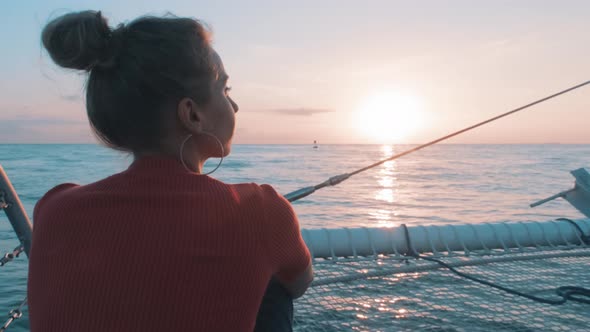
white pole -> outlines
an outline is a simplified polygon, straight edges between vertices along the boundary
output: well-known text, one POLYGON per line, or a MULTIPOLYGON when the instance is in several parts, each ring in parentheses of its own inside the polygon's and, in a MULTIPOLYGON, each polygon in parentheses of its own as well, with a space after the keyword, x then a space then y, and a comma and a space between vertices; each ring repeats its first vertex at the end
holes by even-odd
MULTIPOLYGON (((576 227, 566 220, 554 220, 556 221, 536 222, 493 223, 430 226, 417 226, 407 227, 413 248, 419 252, 471 251, 475 250, 519 248, 542 246, 580 245, 582 235, 576 227)), ((367 256, 375 254, 410 254, 403 227, 392 228, 348 228, 326 229, 302 229, 302 237, 315 258, 327 257, 367 256)), ((590 235, 590 219, 579 219, 574 221, 586 235, 590 235)))
POLYGON ((0 210, 4 210, 16 233, 19 240, 25 248, 25 252, 28 256, 31 245, 32 235, 32 225, 21 202, 18 197, 18 196, 1 165, 0 166, 0 206, 0 210))

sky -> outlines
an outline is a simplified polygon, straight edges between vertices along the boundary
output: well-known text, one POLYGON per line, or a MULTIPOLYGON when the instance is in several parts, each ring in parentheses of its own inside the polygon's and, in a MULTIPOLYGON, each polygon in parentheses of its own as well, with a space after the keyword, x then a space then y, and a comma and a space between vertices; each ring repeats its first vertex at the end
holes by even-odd
MULTIPOLYGON (((316 139, 320 144, 423 143, 590 79, 590 1, 557 0, 483 1, 347 1, 343 0, 253 1, 150 1, 38 1, 0 1, 0 143, 96 143, 86 119, 84 96, 85 74, 57 67, 41 47, 40 32, 49 20, 67 12, 90 9, 101 10, 112 26, 129 21, 146 14, 159 15, 167 13, 200 19, 209 25, 213 33, 214 47, 221 56, 230 77, 232 96, 240 106, 234 144, 310 144, 316 139)), ((449 143, 478 143, 501 144, 541 143, 590 144, 590 90, 589 86, 451 139, 449 143)))

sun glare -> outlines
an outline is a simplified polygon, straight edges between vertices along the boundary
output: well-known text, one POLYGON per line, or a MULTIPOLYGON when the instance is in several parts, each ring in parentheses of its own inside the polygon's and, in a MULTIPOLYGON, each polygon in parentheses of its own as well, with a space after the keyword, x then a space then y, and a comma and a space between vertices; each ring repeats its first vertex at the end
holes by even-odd
POLYGON ((419 99, 413 96, 405 94, 398 94, 390 92, 373 95, 365 100, 359 107, 356 113, 356 126, 361 133, 372 139, 377 143, 412 143, 404 141, 412 134, 423 124, 422 113, 422 106, 419 99))

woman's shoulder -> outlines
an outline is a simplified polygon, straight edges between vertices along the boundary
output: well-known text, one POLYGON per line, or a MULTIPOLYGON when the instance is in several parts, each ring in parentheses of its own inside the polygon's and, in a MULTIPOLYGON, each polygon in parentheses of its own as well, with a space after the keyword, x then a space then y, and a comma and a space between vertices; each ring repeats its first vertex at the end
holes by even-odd
POLYGON ((78 184, 72 183, 62 183, 52 188, 41 197, 35 206, 34 211, 34 216, 38 215, 38 211, 44 207, 45 205, 49 204, 59 198, 66 194, 70 191, 80 187, 78 184))
POLYGON ((75 188, 81 187, 80 186, 80 185, 73 183, 62 183, 52 188, 46 193, 44 195, 40 200, 41 201, 50 199, 54 197, 62 195, 67 192, 75 188))
POLYGON ((71 199, 76 197, 85 192, 90 192, 97 189, 101 187, 103 183, 112 183, 113 181, 119 174, 115 174, 105 178, 89 184, 82 185, 74 183, 62 183, 55 186, 46 192, 40 199, 37 203, 35 210, 41 206, 45 204, 51 204, 57 201, 63 201, 69 198, 71 199))
POLYGON ((291 209, 290 203, 271 185, 267 184, 247 183, 242 183, 238 184, 228 184, 227 186, 229 194, 234 202, 237 202, 238 205, 245 208, 248 207, 258 211, 257 213, 268 214, 270 210, 278 209, 280 210, 291 209))
POLYGON ((227 184, 231 191, 240 195, 244 197, 255 197, 258 199, 266 201, 269 200, 279 200, 284 199, 275 189, 274 187, 268 184, 246 183, 242 183, 238 184, 227 184))
POLYGON ((84 184, 80 184, 68 182, 59 184, 50 189, 40 198, 35 207, 35 211, 41 208, 56 206, 65 207, 65 204, 75 202, 81 199, 92 199, 92 193, 100 191, 107 191, 110 189, 125 183, 124 179, 122 176, 123 172, 119 173, 116 173, 91 183, 84 184))

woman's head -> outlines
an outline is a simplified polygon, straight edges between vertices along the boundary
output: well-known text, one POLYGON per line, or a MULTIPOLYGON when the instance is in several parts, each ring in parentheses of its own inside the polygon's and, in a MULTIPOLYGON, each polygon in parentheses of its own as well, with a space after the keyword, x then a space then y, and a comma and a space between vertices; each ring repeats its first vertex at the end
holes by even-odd
POLYGON ((210 34, 199 21, 188 18, 166 17, 142 17, 113 29, 98 11, 85 11, 63 15, 53 20, 43 29, 42 42, 53 60, 60 66, 90 72, 86 88, 86 106, 91 125, 97 137, 110 147, 139 154, 170 151, 181 138, 191 134, 195 137, 192 147, 204 159, 221 154, 218 142, 207 137, 212 135, 221 141, 227 154, 230 148, 235 122, 234 114, 238 107, 227 95, 227 76, 220 58, 210 45, 210 34))

